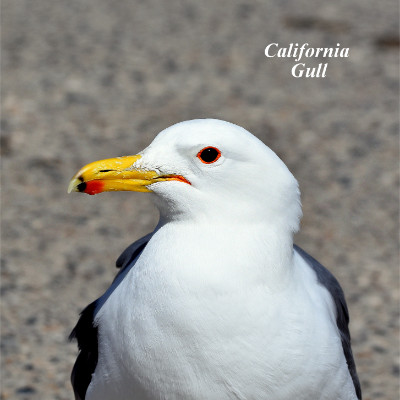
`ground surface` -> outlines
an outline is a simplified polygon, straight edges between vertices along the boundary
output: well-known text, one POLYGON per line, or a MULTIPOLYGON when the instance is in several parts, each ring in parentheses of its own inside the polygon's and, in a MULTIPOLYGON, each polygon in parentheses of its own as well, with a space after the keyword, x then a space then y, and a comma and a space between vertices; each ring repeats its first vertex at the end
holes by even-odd
MULTIPOLYGON (((3 162, 2 229, 2 360, 1 399, 72 399, 69 375, 78 350, 66 340, 80 310, 103 292, 115 274, 114 261, 126 245, 153 228, 158 218, 146 195, 127 193, 105 194, 93 197, 65 194, 69 179, 85 163, 102 158, 135 153, 149 144, 157 132, 177 121, 202 117, 217 117, 242 125, 263 140, 281 156, 300 182, 304 207, 302 230, 295 240, 330 269, 338 278, 346 292, 350 310, 354 353, 366 400, 397 399, 399 366, 398 316, 399 292, 397 247, 398 229, 398 25, 396 0, 315 2, 305 1, 256 2, 173 0, 166 2, 151 1, 61 0, 4 0, 2 6, 2 158, 3 162), (326 79, 296 79, 290 76, 293 59, 266 59, 263 48, 273 41, 285 46, 294 41, 320 47, 341 45, 350 48, 350 58, 330 60, 326 79)), ((313 66, 324 60, 305 60, 313 66)))

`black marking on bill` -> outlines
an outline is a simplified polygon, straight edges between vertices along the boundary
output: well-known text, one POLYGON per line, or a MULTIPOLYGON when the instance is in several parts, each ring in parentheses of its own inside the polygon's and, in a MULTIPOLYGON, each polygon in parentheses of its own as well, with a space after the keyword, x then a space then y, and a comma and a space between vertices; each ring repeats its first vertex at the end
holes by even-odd
POLYGON ((83 182, 77 185, 77 187, 78 191, 80 192, 84 192, 86 188, 86 186, 87 186, 85 182, 83 182))

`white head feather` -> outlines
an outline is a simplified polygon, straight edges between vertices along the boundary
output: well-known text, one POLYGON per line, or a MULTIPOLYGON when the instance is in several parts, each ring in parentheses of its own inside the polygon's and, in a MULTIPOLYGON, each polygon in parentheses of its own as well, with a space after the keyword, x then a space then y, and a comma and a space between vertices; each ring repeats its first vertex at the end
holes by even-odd
POLYGON ((191 182, 191 185, 172 181, 152 184, 150 188, 157 196, 156 203, 164 220, 189 218, 193 220, 206 219, 218 220, 222 218, 239 221, 256 219, 271 224, 277 224, 294 232, 298 231, 301 214, 300 194, 297 182, 286 166, 273 151, 248 131, 234 124, 214 119, 197 119, 176 124, 160 132, 150 145, 141 153, 142 157, 135 166, 145 169, 155 170, 159 173, 181 175, 191 182), (218 148, 222 155, 215 163, 204 164, 197 156, 202 149, 210 146, 218 148))

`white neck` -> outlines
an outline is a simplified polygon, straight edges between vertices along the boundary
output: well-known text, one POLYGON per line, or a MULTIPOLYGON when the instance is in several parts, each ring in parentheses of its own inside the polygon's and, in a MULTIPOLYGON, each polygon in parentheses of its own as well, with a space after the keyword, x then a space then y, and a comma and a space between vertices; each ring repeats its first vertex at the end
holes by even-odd
POLYGON ((223 224, 219 221, 218 223, 196 221, 196 223, 190 223, 186 221, 170 221, 166 223, 160 221, 153 238, 159 243, 163 243, 167 255, 167 249, 178 248, 171 254, 174 266, 181 265, 184 269, 188 269, 194 274, 214 276, 235 281, 236 285, 240 280, 244 284, 249 281, 255 281, 264 285, 274 291, 284 288, 291 276, 293 245, 293 235, 284 228, 270 226, 260 222, 250 222, 245 225, 232 222, 223 224), (185 260, 195 260, 193 265, 187 266, 185 260))

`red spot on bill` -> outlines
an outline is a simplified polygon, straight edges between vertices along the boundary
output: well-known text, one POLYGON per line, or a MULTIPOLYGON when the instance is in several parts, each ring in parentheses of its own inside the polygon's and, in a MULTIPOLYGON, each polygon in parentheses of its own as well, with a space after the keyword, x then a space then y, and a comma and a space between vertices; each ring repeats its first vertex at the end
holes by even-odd
POLYGON ((97 180, 94 180, 86 182, 86 187, 84 191, 86 193, 90 195, 94 195, 102 192, 104 187, 104 183, 101 181, 97 180))

